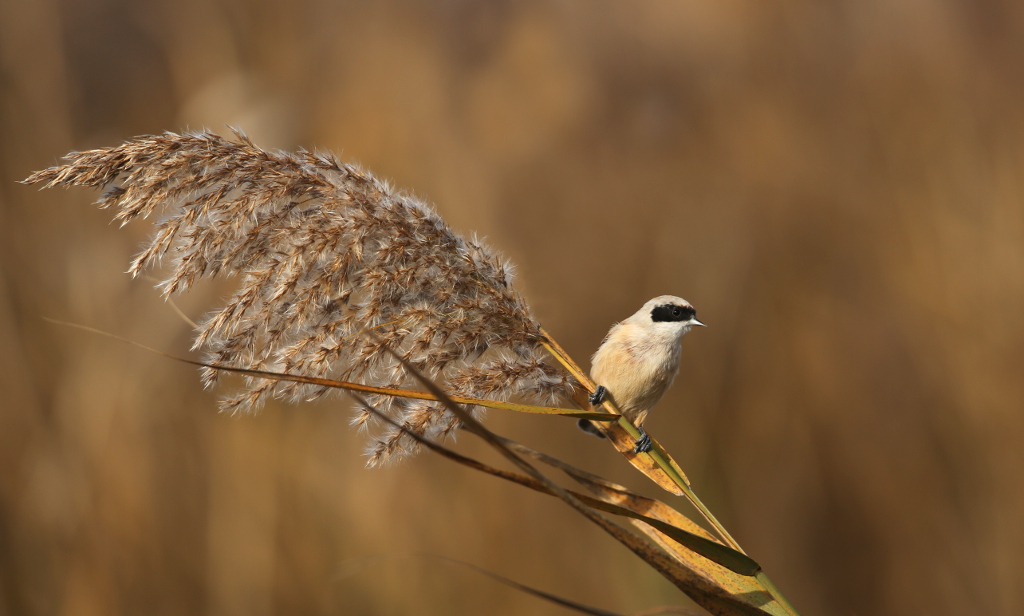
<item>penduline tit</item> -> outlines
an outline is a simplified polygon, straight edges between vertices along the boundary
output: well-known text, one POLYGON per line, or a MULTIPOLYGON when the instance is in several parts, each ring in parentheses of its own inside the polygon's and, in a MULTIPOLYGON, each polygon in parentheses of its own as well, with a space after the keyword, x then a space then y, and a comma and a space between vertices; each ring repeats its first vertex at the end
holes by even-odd
MULTIPOLYGON (((592 360, 591 378, 598 387, 589 400, 595 406, 609 399, 614 402, 620 412, 636 426, 641 435, 634 445, 634 454, 651 450, 651 439, 642 427, 648 414, 661 398, 679 372, 681 338, 694 326, 705 326, 696 317, 696 310, 685 300, 674 296, 664 295, 650 300, 632 316, 612 326, 592 360)), ((582 419, 577 423, 582 430, 603 437, 589 420, 582 419)))

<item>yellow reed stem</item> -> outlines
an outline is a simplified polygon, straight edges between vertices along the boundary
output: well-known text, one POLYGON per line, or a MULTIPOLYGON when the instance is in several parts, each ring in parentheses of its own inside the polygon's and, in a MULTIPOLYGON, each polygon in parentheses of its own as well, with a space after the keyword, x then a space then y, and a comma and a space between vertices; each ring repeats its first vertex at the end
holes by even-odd
MULTIPOLYGON (((738 543, 697 496, 693 491, 681 470, 662 450, 659 444, 648 453, 656 464, 682 491, 687 498, 708 522, 728 546, 741 553, 746 554, 738 543)), ((546 330, 540 328, 542 346, 573 376, 592 394, 597 386, 571 358, 546 330)), ((798 616, 798 613, 767 576, 764 572, 760 571, 755 577, 759 582, 779 604, 792 616, 798 616)), ((639 431, 619 411, 610 400, 606 400, 603 404, 621 416, 617 423, 628 433, 635 438, 641 437, 639 431)))

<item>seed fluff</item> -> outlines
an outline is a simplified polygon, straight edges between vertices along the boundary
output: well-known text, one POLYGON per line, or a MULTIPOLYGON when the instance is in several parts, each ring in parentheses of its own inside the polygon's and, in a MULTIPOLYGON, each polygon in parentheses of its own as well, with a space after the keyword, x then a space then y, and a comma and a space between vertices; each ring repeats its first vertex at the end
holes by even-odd
MULTIPOLYGON (((513 288, 511 267, 478 239, 457 236, 427 204, 328 154, 300 150, 294 154, 260 149, 238 130, 233 141, 205 132, 140 136, 115 147, 67 154, 65 164, 32 174, 25 182, 53 186, 84 186, 104 189, 98 205, 118 210, 114 218, 122 224, 158 213, 155 234, 129 267, 133 277, 169 255, 170 265, 159 287, 165 296, 186 291, 200 278, 226 274, 239 276, 240 286, 224 306, 209 315, 199 328, 192 349, 206 351, 208 362, 231 367, 281 372, 411 389, 417 382, 388 349, 456 395, 495 399, 518 398, 548 404, 565 399, 577 383, 549 360, 540 343, 538 326, 522 296, 513 288)), ((417 434, 434 439, 454 433, 460 422, 438 403, 370 395, 368 402, 417 434)), ((330 388, 249 377, 241 393, 221 400, 220 408, 232 412, 254 410, 269 397, 313 400, 330 388)), ((372 466, 415 452, 420 445, 394 427, 385 427, 369 437, 368 464, 372 466)), ((365 428, 380 428, 369 411, 358 408, 352 423, 365 428)), ((202 377, 206 386, 215 384, 221 371, 205 368, 202 377)))

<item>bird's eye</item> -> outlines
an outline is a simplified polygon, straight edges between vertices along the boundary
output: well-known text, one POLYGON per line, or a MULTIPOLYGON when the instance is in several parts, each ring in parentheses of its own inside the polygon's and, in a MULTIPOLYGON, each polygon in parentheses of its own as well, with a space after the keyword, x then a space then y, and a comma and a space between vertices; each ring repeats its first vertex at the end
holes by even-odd
POLYGON ((680 317, 682 314, 682 309, 677 306, 673 308, 672 313, 674 317, 680 317))

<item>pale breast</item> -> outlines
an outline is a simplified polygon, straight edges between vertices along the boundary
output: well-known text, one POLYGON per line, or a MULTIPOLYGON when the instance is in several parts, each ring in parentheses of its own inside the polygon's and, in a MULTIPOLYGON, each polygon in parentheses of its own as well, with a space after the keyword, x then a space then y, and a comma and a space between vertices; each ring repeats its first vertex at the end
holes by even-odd
POLYGON ((604 344, 594 356, 594 366, 591 375, 595 383, 605 386, 622 413, 638 424, 642 422, 646 415, 661 398, 678 373, 680 351, 678 342, 670 343, 650 337, 650 332, 644 332, 629 324, 620 324, 621 332, 614 332, 616 341, 622 344, 604 344))

